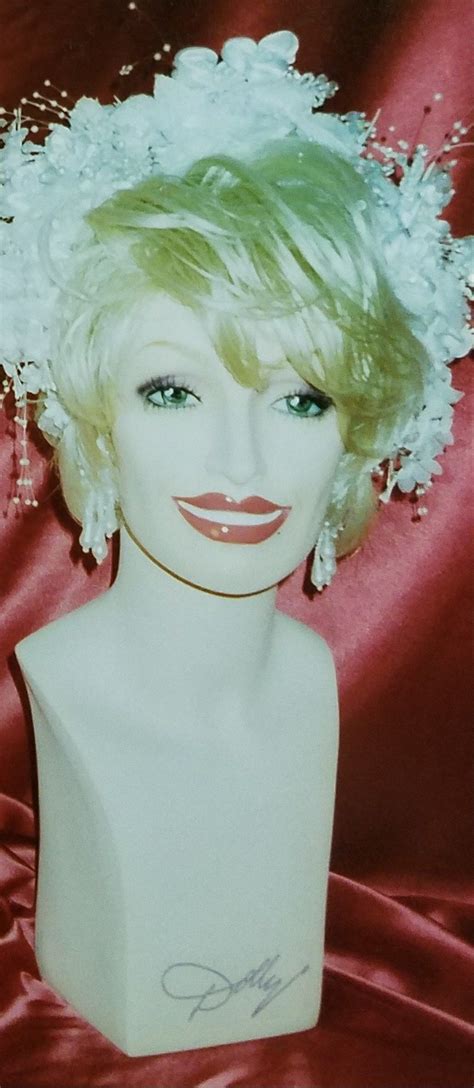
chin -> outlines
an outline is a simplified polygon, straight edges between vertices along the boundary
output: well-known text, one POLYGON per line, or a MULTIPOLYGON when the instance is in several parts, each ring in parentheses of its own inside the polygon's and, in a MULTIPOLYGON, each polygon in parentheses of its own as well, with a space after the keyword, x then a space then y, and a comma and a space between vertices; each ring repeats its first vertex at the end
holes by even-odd
POLYGON ((195 564, 186 564, 179 568, 175 562, 168 564, 156 559, 160 566, 170 574, 181 581, 207 592, 220 595, 237 596, 244 596, 262 592, 276 585, 291 572, 286 568, 273 572, 266 563, 261 571, 252 568, 252 563, 235 564, 235 560, 226 568, 217 569, 219 565, 215 564, 211 570, 205 570, 201 564, 198 568, 195 564))
POLYGON ((300 540, 300 548, 295 547, 295 534, 277 534, 271 540, 255 545, 212 542, 196 535, 192 542, 168 539, 168 547, 163 548, 163 533, 136 533, 127 525, 128 532, 141 551, 164 571, 180 581, 210 593, 233 596, 242 596, 260 593, 277 585, 295 571, 304 560, 312 547, 313 534, 306 531, 303 535, 309 539, 300 540))
POLYGON ((176 561, 176 556, 166 557, 161 554, 149 555, 164 571, 181 581, 210 593, 233 596, 245 596, 265 591, 276 585, 294 571, 302 559, 292 563, 277 561, 269 562, 268 557, 262 555, 257 558, 248 548, 230 552, 229 546, 224 544, 226 554, 214 559, 214 554, 197 563, 195 555, 187 555, 181 564, 176 561))

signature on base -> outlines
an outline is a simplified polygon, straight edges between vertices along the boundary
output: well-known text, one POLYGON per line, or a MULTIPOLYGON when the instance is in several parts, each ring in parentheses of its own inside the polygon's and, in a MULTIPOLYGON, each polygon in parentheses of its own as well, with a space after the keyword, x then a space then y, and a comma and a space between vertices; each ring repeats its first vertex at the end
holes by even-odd
POLYGON ((310 968, 308 963, 287 981, 283 982, 281 978, 273 973, 269 975, 280 955, 276 954, 272 959, 266 957, 258 967, 250 969, 242 978, 234 982, 222 973, 207 966, 191 962, 178 962, 171 965, 164 971, 161 980, 163 990, 169 997, 179 1000, 195 1002, 188 1018, 189 1022, 197 1012, 210 1012, 218 1008, 243 989, 256 987, 264 991, 266 995, 251 1013, 252 1017, 256 1016, 272 1001, 291 985, 297 978, 305 974, 310 968))

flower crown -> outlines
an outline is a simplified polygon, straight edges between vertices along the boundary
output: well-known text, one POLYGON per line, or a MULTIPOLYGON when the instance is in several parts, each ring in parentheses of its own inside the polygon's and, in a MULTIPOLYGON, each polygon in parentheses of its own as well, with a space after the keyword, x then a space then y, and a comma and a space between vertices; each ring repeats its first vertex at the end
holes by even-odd
MULTIPOLYGON (((426 377, 423 407, 393 439, 393 448, 387 452, 389 469, 381 499, 387 501, 396 483, 401 491, 422 494, 432 475, 443 471, 435 459, 451 441, 452 405, 462 396, 452 389, 448 363, 467 352, 473 343, 468 324, 470 290, 474 284, 473 239, 453 240, 447 223, 439 217, 453 194, 449 162, 435 161, 423 144, 411 149, 401 139, 393 149, 378 140, 375 125, 361 113, 333 114, 316 111, 338 88, 323 75, 300 74, 294 66, 299 41, 291 31, 277 31, 256 42, 242 36, 226 41, 219 56, 209 48, 187 47, 176 54, 171 76, 156 75, 152 95, 138 94, 106 106, 85 96, 69 109, 60 91, 60 101, 35 93, 37 109, 48 124, 42 144, 28 139, 39 127, 26 121, 20 108, 1 136, 0 171, 4 189, 0 197, 0 281, 3 297, 0 356, 5 372, 4 393, 14 390, 22 452, 14 502, 35 505, 26 446, 28 394, 43 394, 39 427, 58 441, 68 424, 69 416, 56 397, 50 368, 51 334, 57 305, 77 248, 91 232, 83 217, 116 192, 157 174, 180 176, 201 157, 226 153, 243 160, 270 140, 296 135, 321 144, 350 160, 372 188, 378 209, 378 242, 388 281, 409 316, 411 329, 424 346, 432 364, 426 377)), ((443 154, 457 146, 466 130, 457 121, 443 154)))

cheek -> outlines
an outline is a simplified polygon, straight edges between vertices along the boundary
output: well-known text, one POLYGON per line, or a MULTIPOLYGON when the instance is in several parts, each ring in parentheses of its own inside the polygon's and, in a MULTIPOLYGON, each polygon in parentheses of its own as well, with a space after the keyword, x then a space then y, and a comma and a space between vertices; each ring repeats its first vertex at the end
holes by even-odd
POLYGON ((330 436, 329 441, 323 444, 307 461, 301 475, 301 485, 298 490, 299 506, 302 513, 302 517, 311 535, 319 533, 332 493, 334 482, 339 464, 344 453, 344 448, 339 433, 330 436))
POLYGON ((141 419, 132 421, 121 420, 116 426, 112 434, 116 462, 119 497, 124 508, 136 506, 153 496, 156 501, 170 477, 169 451, 156 443, 156 436, 149 434, 147 428, 141 419))
POLYGON ((337 469, 345 450, 336 419, 334 418, 324 432, 319 435, 316 443, 312 443, 300 458, 298 475, 299 479, 299 491, 306 496, 313 496, 314 504, 318 504, 318 497, 327 495, 331 490, 337 469))

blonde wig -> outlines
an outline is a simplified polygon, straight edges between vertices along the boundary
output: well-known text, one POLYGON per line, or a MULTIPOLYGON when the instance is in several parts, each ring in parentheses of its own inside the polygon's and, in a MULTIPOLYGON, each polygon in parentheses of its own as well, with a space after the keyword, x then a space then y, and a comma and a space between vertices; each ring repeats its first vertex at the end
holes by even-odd
POLYGON ((66 502, 74 517, 81 522, 88 489, 105 468, 113 472, 113 452, 108 441, 116 407, 118 369, 131 363, 144 305, 161 292, 190 308, 203 320, 222 363, 240 384, 264 390, 268 372, 256 350, 266 327, 281 345, 282 356, 302 378, 332 398, 344 424, 345 452, 327 517, 344 525, 336 544, 338 555, 354 549, 364 536, 377 503, 369 469, 392 453, 393 433, 421 407, 427 354, 410 327, 410 318, 392 291, 379 255, 375 198, 354 163, 314 142, 288 137, 265 145, 257 156, 244 164, 227 156, 210 156, 195 163, 183 177, 157 176, 115 195, 87 216, 91 236, 76 255, 73 273, 62 294, 51 363, 59 399, 73 419, 57 447, 56 458, 66 502))

